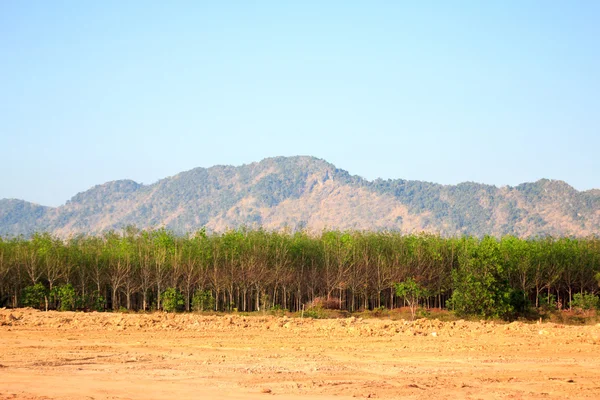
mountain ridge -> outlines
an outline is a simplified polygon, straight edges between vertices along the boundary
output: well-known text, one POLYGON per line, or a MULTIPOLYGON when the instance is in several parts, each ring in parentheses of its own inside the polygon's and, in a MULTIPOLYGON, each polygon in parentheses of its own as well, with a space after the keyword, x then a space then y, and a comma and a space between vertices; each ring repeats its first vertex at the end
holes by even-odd
POLYGON ((213 232, 241 226, 262 227, 269 229, 307 229, 317 231, 324 229, 399 230, 407 233, 424 231, 439 233, 445 236, 468 234, 478 236, 511 234, 522 237, 549 235, 587 236, 600 233, 600 189, 578 191, 566 182, 548 179, 501 187, 473 182, 467 182, 451 185, 401 179, 366 179, 339 168, 324 160, 309 156, 275 157, 239 166, 221 165, 194 168, 146 185, 127 179, 106 182, 76 194, 62 206, 48 207, 16 199, 0 199, 0 235, 30 234, 34 231, 48 231, 64 237, 74 234, 96 234, 130 225, 147 228, 164 226, 178 233, 190 232, 205 227, 213 232))

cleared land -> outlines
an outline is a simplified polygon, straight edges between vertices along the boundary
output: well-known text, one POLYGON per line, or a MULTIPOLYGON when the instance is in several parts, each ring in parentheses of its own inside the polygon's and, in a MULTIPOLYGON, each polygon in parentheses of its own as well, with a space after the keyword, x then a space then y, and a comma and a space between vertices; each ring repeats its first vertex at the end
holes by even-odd
POLYGON ((206 316, 194 314, 135 314, 43 312, 28 309, 0 310, 0 399, 189 399, 193 398, 264 399, 273 396, 289 399, 312 398, 396 398, 419 399, 450 398, 495 399, 505 398, 552 399, 600 397, 600 326, 569 326, 554 324, 536 324, 422 320, 414 322, 355 318, 322 320, 251 316, 206 316))

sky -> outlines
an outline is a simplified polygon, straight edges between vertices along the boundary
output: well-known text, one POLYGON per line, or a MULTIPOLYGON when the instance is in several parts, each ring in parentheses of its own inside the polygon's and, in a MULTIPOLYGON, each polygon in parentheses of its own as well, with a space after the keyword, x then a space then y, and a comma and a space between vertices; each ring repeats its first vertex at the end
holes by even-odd
POLYGON ((363 178, 398 178, 452 184, 468 181, 511 186, 544 178, 564 180, 580 191, 600 187, 600 1, 308 1, 58 1, 4 0, 0 6, 0 198, 18 198, 49 206, 59 206, 77 193, 110 180, 129 179, 148 184, 188 169, 224 164, 240 165, 275 156, 313 155, 363 178))

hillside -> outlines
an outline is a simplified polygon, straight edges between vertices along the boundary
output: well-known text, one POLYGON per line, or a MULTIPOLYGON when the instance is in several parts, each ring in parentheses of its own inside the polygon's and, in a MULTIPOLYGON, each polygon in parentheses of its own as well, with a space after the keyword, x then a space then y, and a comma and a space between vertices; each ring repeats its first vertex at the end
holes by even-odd
POLYGON ((189 170, 146 186, 130 180, 120 180, 99 185, 76 195, 63 206, 52 208, 12 199, 0 200, 0 235, 29 234, 34 231, 49 231, 64 236, 80 233, 95 234, 133 224, 141 228, 165 226, 180 234, 205 227, 209 230, 220 231, 244 225, 269 229, 365 229, 436 232, 446 236, 465 234, 480 236, 487 234, 499 236, 509 234, 525 237, 543 235, 564 235, 585 236, 600 233, 600 190, 580 192, 563 182, 545 179, 512 187, 498 187, 468 182, 453 186, 398 179, 369 181, 339 169, 327 162, 309 156, 268 158, 260 162, 239 166, 218 166, 189 170))

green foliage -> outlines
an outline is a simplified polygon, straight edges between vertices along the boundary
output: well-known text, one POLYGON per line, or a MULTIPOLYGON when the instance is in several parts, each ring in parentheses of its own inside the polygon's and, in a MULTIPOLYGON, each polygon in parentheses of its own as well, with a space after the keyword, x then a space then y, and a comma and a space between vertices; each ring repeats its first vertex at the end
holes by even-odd
POLYGON ((197 290, 194 294, 192 300, 192 311, 205 311, 214 310, 215 302, 214 296, 210 290, 197 290))
POLYGON ((288 310, 277 304, 268 308, 268 310, 269 314, 279 316, 284 316, 285 314, 288 310))
POLYGON ((183 294, 176 288, 171 287, 166 290, 161 294, 161 298, 162 306, 163 310, 167 312, 172 312, 183 311, 185 304, 185 300, 183 294))
POLYGON ((88 308, 92 310, 100 312, 105 310, 105 306, 106 302, 104 296, 101 295, 98 291, 94 291, 91 296, 88 297, 85 302, 85 307, 82 308, 88 308))
POLYGON ((70 284, 54 287, 51 292, 51 296, 57 300, 58 304, 57 309, 61 311, 70 311, 74 310, 77 300, 77 296, 74 287, 70 284))
POLYGON ((459 315, 474 315, 486 318, 506 317, 515 311, 511 303, 511 289, 502 276, 504 270, 502 266, 500 249, 499 244, 494 238, 486 237, 478 244, 472 240, 465 239, 463 243, 465 247, 461 262, 458 268, 452 271, 453 292, 447 306, 452 309, 459 315))
POLYGON ((507 315, 510 317, 511 313, 513 318, 524 315, 531 309, 531 303, 527 297, 526 293, 519 289, 509 288, 504 292, 505 299, 509 306, 508 309, 509 311, 507 315))
POLYGON ((23 289, 22 300, 22 304, 26 307, 30 307, 42 310, 45 309, 46 299, 47 301, 48 292, 47 288, 41 283, 37 283, 36 285, 28 286, 23 289))
POLYGON ((423 307, 419 307, 416 312, 416 316, 420 318, 429 318, 431 314, 430 311, 423 307))
POLYGON ((553 293, 548 296, 544 295, 539 298, 539 308, 543 310, 544 311, 554 311, 558 309, 558 306, 557 302, 556 297, 553 293))
POLYGON ((395 292, 397 296, 404 298, 408 305, 411 311, 411 316, 414 321, 415 313, 419 303, 419 300, 425 295, 426 291, 423 287, 412 278, 408 278, 408 279, 400 283, 394 284, 395 292))
POLYGON ((303 317, 307 318, 318 319, 325 319, 329 317, 329 315, 326 311, 326 310, 321 307, 314 307, 307 309, 302 313, 303 317))
POLYGON ((409 278, 401 283, 397 283, 393 286, 395 287, 395 292, 397 296, 402 297, 408 298, 412 300, 418 300, 422 296, 424 292, 424 288, 420 285, 412 278, 409 278))
POLYGON ((600 309, 600 298, 592 293, 583 292, 585 293, 578 293, 574 294, 571 304, 572 308, 579 309, 585 311, 592 310, 596 310, 600 309))
MULTIPOLYGON (((202 230, 189 236, 178 236, 167 229, 144 231, 128 226, 122 232, 112 231, 98 237, 80 236, 65 240, 46 234, 0 240, 0 306, 11 306, 15 293, 19 294, 19 304, 42 308, 48 307, 61 309, 104 310, 107 305, 104 295, 108 294, 114 309, 124 306, 131 310, 149 309, 181 310, 184 303, 194 310, 230 311, 235 307, 242 313, 287 309, 294 314, 307 305, 308 317, 334 316, 363 309, 365 316, 387 312, 367 311, 381 306, 391 310, 401 304, 412 304, 414 317, 419 306, 442 308, 447 304, 456 310, 456 314, 510 319, 532 316, 529 302, 540 305, 539 312, 556 307, 556 298, 564 301, 573 293, 597 293, 600 270, 600 238, 590 237, 585 239, 548 237, 524 240, 514 236, 506 236, 501 239, 468 237, 448 238, 430 234, 404 235, 398 232, 325 231, 320 235, 311 235, 305 232, 275 232, 262 229, 238 229, 219 234, 202 230), (52 294, 45 292, 44 285, 54 287, 52 294)), ((585 307, 595 298, 591 295, 575 298, 574 306, 585 307)))
POLYGON ((380 306, 375 308, 372 310, 372 315, 378 317, 389 315, 389 310, 384 306, 380 306))
POLYGON ((495 281, 489 277, 481 277, 471 272, 454 270, 452 273, 453 285, 454 289, 451 297, 447 303, 447 307, 454 310, 459 315, 476 315, 484 317, 490 317, 497 316, 496 304, 498 300, 496 290, 494 286, 495 281))

